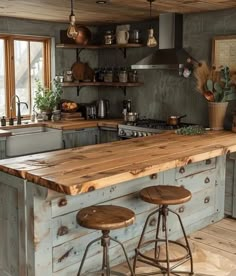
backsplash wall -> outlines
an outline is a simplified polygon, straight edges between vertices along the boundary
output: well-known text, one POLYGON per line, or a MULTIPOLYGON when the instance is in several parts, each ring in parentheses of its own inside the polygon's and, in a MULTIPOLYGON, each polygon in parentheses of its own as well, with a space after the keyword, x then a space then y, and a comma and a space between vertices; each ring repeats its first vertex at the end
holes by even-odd
MULTIPOLYGON (((207 103, 203 97, 195 90, 195 81, 193 76, 188 79, 178 76, 178 72, 171 70, 139 70, 139 79, 144 82, 144 86, 137 88, 128 88, 126 98, 132 100, 133 108, 136 111, 143 117, 144 116, 152 118, 165 119, 170 115, 180 115, 187 114, 185 121, 206 125, 208 124, 208 118, 207 103)), ((211 41, 214 36, 221 35, 227 35, 236 34, 236 23, 235 19, 236 13, 236 9, 230 10, 204 13, 184 15, 184 33, 183 46, 189 49, 189 53, 197 60, 205 60, 210 61, 211 53, 211 41)), ((103 67, 108 65, 117 66, 127 66, 133 64, 144 57, 155 49, 144 48, 127 50, 127 59, 124 60, 120 51, 99 51, 99 65, 103 67)), ((122 91, 112 88, 105 88, 99 90, 99 97, 110 99, 112 112, 115 117, 121 115, 123 95, 122 91)), ((141 24, 131 25, 131 29, 139 28, 144 39, 149 23, 139 23, 141 24)), ((156 30, 158 29, 158 21, 152 23, 156 30)), ((235 103, 230 103, 230 109, 234 108, 235 103)), ((99 30, 103 33, 106 27, 103 27, 99 30)), ((112 28, 108 25, 107 29, 112 28)))

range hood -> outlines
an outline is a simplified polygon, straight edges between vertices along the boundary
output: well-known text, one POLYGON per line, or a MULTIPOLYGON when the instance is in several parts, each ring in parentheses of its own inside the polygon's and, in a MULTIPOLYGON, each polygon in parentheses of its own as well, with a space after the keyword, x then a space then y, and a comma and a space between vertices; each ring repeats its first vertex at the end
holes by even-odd
POLYGON ((159 19, 159 49, 152 54, 144 58, 137 63, 131 66, 132 69, 179 69, 180 64, 186 64, 189 57, 192 61, 193 59, 182 46, 183 36, 183 15, 175 13, 166 13, 164 14, 160 14, 159 19))

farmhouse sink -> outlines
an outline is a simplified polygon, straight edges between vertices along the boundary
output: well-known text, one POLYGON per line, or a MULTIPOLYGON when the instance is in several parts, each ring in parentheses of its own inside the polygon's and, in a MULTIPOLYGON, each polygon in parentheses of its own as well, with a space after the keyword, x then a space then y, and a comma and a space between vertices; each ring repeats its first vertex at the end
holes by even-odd
POLYGON ((29 127, 17 128, 12 130, 12 136, 6 137, 6 157, 13 157, 17 156, 30 154, 62 149, 62 131, 60 130, 50 128, 42 126, 40 127, 29 127))

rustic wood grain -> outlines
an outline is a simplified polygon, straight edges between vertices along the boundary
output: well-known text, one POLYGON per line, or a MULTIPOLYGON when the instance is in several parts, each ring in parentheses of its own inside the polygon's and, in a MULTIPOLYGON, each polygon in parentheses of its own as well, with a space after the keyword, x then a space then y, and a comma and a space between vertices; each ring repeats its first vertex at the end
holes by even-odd
POLYGON ((38 184, 62 193, 73 195, 90 191, 108 186, 126 181, 131 180, 169 169, 204 160, 236 151, 235 133, 223 131, 214 131, 201 136, 179 136, 172 132, 168 132, 150 137, 146 137, 99 145, 90 146, 28 156, 0 161, 0 170, 16 176, 21 177, 38 184))
MULTIPOLYGON (((74 1, 74 12, 80 24, 118 23, 123 22, 127 22, 145 20, 149 19, 149 5, 147 1, 141 0, 130 1, 124 0, 116 0, 108 1, 108 5, 97 5, 96 1, 86 0, 82 0, 78 1, 74 1)), ((70 11, 70 1, 62 1, 52 0, 48 1, 44 0, 39 2, 35 0, 14 0, 10 1, 6 0, 1 0, 1 10, 0 15, 4 16, 51 21, 60 22, 68 22, 68 18, 70 11)), ((202 1, 190 0, 186 1, 174 0, 161 0, 153 2, 153 10, 152 14, 154 19, 161 13, 168 12, 191 13, 228 9, 236 7, 235 1, 231 0, 208 0, 202 1)))
POLYGON ((175 205, 184 203, 190 200, 192 195, 191 196, 191 192, 186 189, 182 187, 163 185, 159 185, 157 186, 153 186, 147 187, 143 189, 140 191, 140 195, 141 199, 147 202, 158 205, 175 205))
POLYGON ((9 131, 0 129, 0 137, 4 137, 11 136, 11 132, 9 131))
POLYGON ((98 206, 91 206, 83 209, 78 212, 77 217, 77 223, 86 228, 92 229, 103 230, 111 230, 126 227, 134 223, 135 217, 135 213, 131 210, 130 209, 119 206, 111 205, 102 205, 98 206))

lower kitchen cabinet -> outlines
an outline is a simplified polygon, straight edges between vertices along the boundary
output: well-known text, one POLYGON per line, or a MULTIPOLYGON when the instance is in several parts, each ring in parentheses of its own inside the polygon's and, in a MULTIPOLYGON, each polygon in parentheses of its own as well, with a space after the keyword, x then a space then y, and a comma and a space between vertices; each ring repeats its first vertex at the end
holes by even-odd
MULTIPOLYGON (((1 211, 0 216, 0 232, 9 234, 4 235, 4 239, 0 239, 0 275, 17 276, 21 275, 36 276, 61 276, 76 275, 86 246, 88 242, 100 236, 100 231, 83 228, 77 224, 76 215, 80 209, 95 204, 107 204, 120 205, 134 210, 136 217, 135 223, 127 228, 118 229, 113 231, 113 235, 123 243, 130 257, 133 256, 147 215, 158 206, 146 203, 139 198, 139 192, 142 188, 153 185, 167 184, 172 185, 182 185, 192 192, 192 198, 189 202, 171 207, 181 214, 187 235, 223 218, 224 214, 225 157, 219 157, 161 172, 157 174, 128 181, 91 192, 72 196, 61 194, 8 174, 0 172, 0 207, 1 211)), ((100 259, 97 254, 102 250, 99 242, 93 246, 86 260, 84 269, 85 275, 87 270, 97 268, 100 263, 100 259)), ((170 238, 177 239, 182 236, 182 232, 176 225, 176 219, 170 214, 168 225, 170 238)), ((112 265, 125 261, 118 246, 111 244, 110 251, 110 257, 112 265)), ((155 237, 156 217, 152 217, 152 223, 148 224, 147 237, 155 237)))
POLYGON ((226 170, 225 198, 225 214, 229 215, 235 218, 236 218, 236 154, 234 153, 233 153, 228 156, 227 155, 226 170))
POLYGON ((101 127, 99 129, 100 139, 100 143, 105 143, 117 141, 119 140, 117 128, 101 127))
POLYGON ((63 131, 63 139, 64 147, 65 149, 69 148, 85 146, 89 145, 98 144, 100 141, 99 136, 99 132, 98 128, 87 128, 85 129, 73 130, 67 131, 63 131))
POLYGON ((7 138, 3 137, 1 138, 0 139, 0 159, 2 159, 6 158, 6 139, 7 138))

